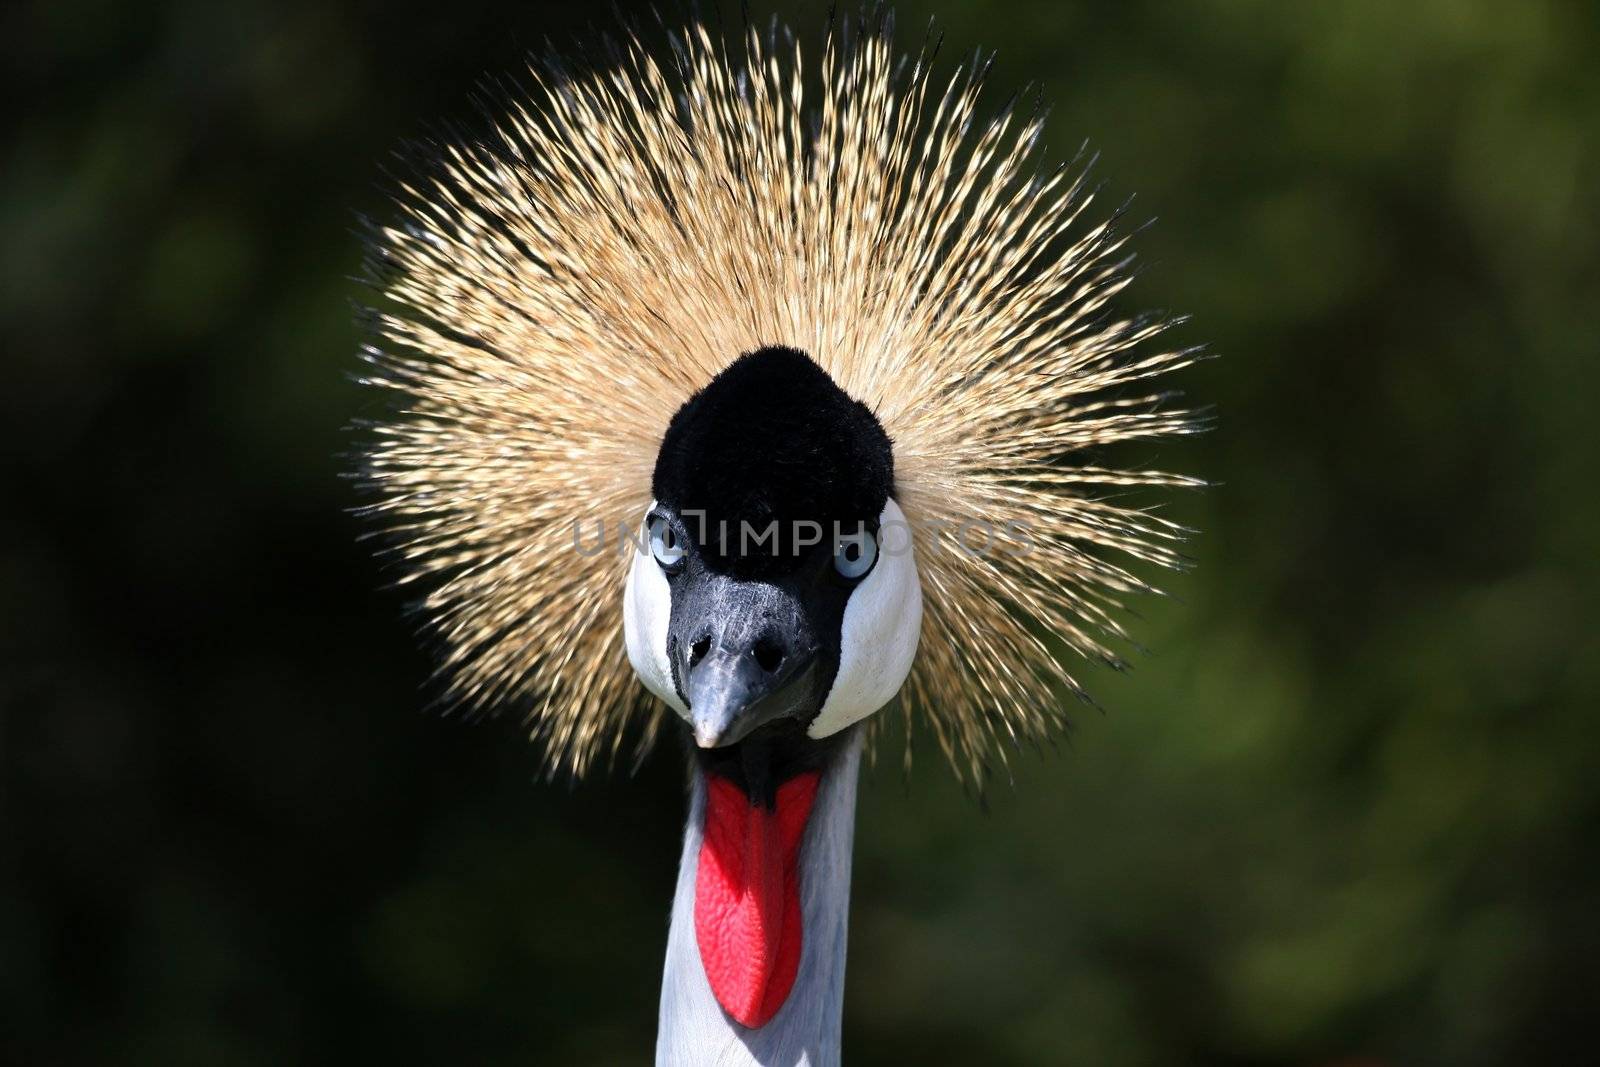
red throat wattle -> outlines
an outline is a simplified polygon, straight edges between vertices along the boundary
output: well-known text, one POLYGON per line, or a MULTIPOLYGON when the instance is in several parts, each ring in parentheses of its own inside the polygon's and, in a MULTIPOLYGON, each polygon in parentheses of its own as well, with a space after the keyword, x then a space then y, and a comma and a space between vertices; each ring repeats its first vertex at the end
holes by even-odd
POLYGON ((730 1017, 745 1027, 758 1028, 770 1021, 786 1001, 797 975, 803 941, 798 864, 800 843, 815 798, 820 775, 813 770, 790 779, 778 787, 774 809, 752 802, 736 783, 716 775, 707 775, 704 829, 697 869, 694 915, 696 939, 704 969, 715 997, 730 1017))

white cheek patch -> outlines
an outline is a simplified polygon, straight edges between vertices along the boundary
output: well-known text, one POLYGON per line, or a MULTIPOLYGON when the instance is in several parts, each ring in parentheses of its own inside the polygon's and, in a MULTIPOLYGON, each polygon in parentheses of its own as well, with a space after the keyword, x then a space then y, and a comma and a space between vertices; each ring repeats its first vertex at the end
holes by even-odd
POLYGON ((671 706, 687 720, 688 713, 673 684, 667 646, 671 607, 671 590, 665 575, 647 547, 643 550, 634 549, 624 600, 624 628, 627 653, 635 672, 648 690, 671 706))
POLYGON ((910 672, 918 643, 922 606, 920 583, 912 549, 910 528, 896 502, 890 498, 880 518, 879 557, 871 573, 851 592, 842 621, 839 670, 821 711, 807 731, 809 737, 820 738, 836 732, 877 712, 893 698, 910 672))

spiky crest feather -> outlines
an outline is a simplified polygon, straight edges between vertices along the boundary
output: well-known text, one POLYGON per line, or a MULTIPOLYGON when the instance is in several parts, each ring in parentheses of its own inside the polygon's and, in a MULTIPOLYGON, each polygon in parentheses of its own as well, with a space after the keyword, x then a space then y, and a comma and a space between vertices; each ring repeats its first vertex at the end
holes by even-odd
POLYGON ((701 25, 689 29, 665 65, 630 35, 608 71, 568 76, 537 63, 490 138, 439 144, 429 171, 400 184, 400 221, 374 230, 373 384, 399 394, 401 413, 374 428, 366 471, 407 580, 424 582, 423 615, 443 644, 449 697, 478 708, 531 700, 528 722, 551 767, 581 775, 599 755, 616 755, 631 723, 642 754, 663 721, 631 674, 621 634, 626 552, 586 558, 574 551, 574 521, 636 522, 649 502, 652 464, 665 427, 682 402, 739 354, 770 344, 802 348, 878 416, 893 441, 899 502, 914 527, 926 602, 920 651, 902 705, 925 715, 949 760, 981 779, 988 755, 1050 732, 1064 691, 1084 693, 1069 667, 1071 652, 1115 664, 1123 597, 1151 587, 1112 555, 1174 568, 1181 527, 1103 495, 1131 488, 1199 485, 1180 475, 1075 464, 1097 446, 1193 431, 1197 420, 1138 387, 1193 360, 1193 350, 1146 350, 1167 321, 1113 316, 1107 303, 1128 284, 1123 237, 1107 222, 1079 225, 1092 200, 1084 167, 1035 171, 1042 116, 1020 116, 1013 102, 985 124, 976 117, 986 67, 974 65, 936 82, 929 48, 906 64, 883 25, 830 30, 821 48, 820 99, 812 107, 803 51, 790 37, 749 32, 731 49, 701 25), (952 532, 969 520, 1024 533, 1008 551, 962 552, 952 532))

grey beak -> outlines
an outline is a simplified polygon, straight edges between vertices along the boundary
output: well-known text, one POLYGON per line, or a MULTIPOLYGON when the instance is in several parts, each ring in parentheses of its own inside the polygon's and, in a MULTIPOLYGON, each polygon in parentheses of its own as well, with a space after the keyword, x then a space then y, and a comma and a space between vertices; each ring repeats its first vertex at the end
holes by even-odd
POLYGON ((812 695, 812 678, 816 655, 787 655, 780 664, 768 665, 751 649, 731 649, 719 647, 712 649, 691 666, 685 688, 696 745, 704 749, 732 745, 764 725, 790 715, 803 714, 812 695))
POLYGON ((813 631, 798 591, 767 582, 737 580, 729 576, 692 569, 680 577, 673 591, 670 630, 675 682, 686 705, 696 744, 703 750, 733 745, 765 725, 787 716, 807 721, 821 706, 821 645, 813 631))
MULTIPOLYGON (((734 724, 767 694, 770 679, 751 654, 735 655, 719 649, 709 654, 691 669, 687 689, 695 741, 700 748, 712 748, 734 741, 734 724)), ((749 730, 739 730, 741 735, 749 730)))

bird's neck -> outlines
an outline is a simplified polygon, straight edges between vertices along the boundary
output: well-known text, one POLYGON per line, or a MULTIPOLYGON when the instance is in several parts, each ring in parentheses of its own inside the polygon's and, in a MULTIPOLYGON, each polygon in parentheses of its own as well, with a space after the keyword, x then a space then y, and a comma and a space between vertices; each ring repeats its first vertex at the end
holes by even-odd
POLYGON ((659 1067, 706 1064, 826 1067, 838 1065, 855 801, 862 741, 856 729, 847 736, 805 750, 748 750, 735 761, 692 759, 689 814, 672 912, 660 1008, 656 1062, 659 1067))

